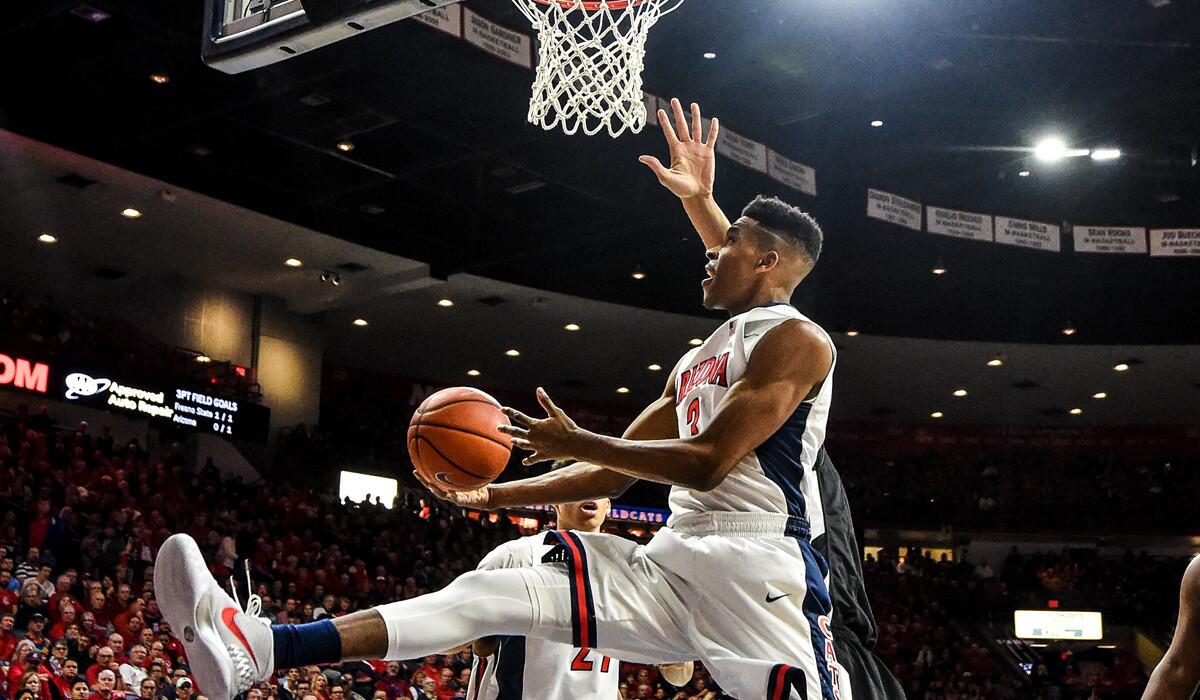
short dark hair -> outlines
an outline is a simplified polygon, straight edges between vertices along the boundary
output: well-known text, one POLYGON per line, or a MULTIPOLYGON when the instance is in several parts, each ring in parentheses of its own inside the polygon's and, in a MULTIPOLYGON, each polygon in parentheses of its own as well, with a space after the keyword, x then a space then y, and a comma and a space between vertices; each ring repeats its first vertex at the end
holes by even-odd
POLYGON ((800 248, 814 265, 822 252, 823 234, 819 225, 811 215, 789 204, 778 198, 759 195, 746 206, 742 212, 742 216, 753 219, 765 229, 800 248))

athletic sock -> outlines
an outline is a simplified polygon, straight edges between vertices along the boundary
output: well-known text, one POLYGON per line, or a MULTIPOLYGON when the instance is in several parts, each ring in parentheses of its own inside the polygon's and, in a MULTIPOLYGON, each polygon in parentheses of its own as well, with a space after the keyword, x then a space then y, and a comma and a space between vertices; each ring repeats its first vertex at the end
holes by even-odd
POLYGON ((340 634, 331 620, 321 620, 315 622, 298 625, 287 624, 271 626, 274 639, 274 650, 275 668, 286 669, 316 664, 332 663, 340 661, 342 648, 340 634))

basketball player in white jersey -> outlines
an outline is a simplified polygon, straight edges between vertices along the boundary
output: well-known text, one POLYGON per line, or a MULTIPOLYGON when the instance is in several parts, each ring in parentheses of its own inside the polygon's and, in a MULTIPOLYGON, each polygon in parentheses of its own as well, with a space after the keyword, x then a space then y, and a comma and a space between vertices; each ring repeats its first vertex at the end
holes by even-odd
MULTIPOLYGON (((440 591, 341 617, 302 625, 272 625, 254 616, 259 602, 251 598, 244 612, 210 575, 196 543, 186 535, 173 535, 159 548, 155 588, 165 617, 181 634, 197 682, 213 700, 227 700, 278 669, 348 659, 411 659, 491 636, 516 635, 545 639, 633 662, 667 663, 701 659, 724 691, 737 698, 849 700, 850 689, 835 658, 825 560, 809 539, 823 516, 813 463, 822 444, 831 400, 835 352, 829 335, 788 303, 795 288, 817 263, 822 243, 821 229, 810 216, 778 200, 757 198, 708 251, 703 293, 705 307, 725 310, 732 316, 677 364, 660 397, 643 411, 620 439, 581 430, 540 388, 536 395, 548 417, 539 420, 508 408, 514 444, 532 452, 527 462, 574 458, 581 463, 536 477, 451 495, 431 485, 435 494, 466 506, 491 509, 537 504, 574 502, 620 494, 637 478, 671 484, 671 519, 645 546, 599 533, 564 532, 559 559, 532 567, 468 572, 440 591)), ((691 131, 681 122, 677 140, 712 149, 719 129, 716 119, 705 141, 697 113, 691 131)))
MULTIPOLYGON (((474 645, 475 656, 466 700, 617 700, 621 662, 587 648, 575 649, 570 645, 541 639, 511 636, 481 640, 474 645)), ((477 570, 487 570, 533 566, 560 556, 564 546, 561 531, 599 533, 612 505, 607 498, 555 505, 557 532, 545 532, 501 544, 481 560, 477 570)), ((674 685, 684 685, 691 678, 693 665, 689 662, 676 668, 664 668, 664 674, 673 671, 684 679, 672 678, 674 685)))

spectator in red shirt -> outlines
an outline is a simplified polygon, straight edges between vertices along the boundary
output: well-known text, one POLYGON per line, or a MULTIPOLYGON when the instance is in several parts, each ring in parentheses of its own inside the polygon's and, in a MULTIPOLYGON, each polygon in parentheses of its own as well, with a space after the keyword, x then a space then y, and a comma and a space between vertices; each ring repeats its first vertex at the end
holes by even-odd
POLYGON ((65 631, 68 626, 76 622, 78 613, 71 598, 67 597, 63 597, 59 599, 58 620, 51 628, 49 636, 54 639, 58 639, 65 636, 65 631))
POLYGON ((103 592, 100 588, 98 582, 93 582, 95 585, 90 590, 88 594, 88 605, 85 612, 91 614, 94 620, 94 624, 106 628, 110 620, 110 616, 106 599, 103 592))
POLYGON ((0 660, 5 660, 10 659, 16 648, 18 637, 13 632, 15 617, 11 612, 6 612, 0 615, 0 660))
POLYGON ((108 636, 107 645, 114 653, 115 660, 118 664, 127 662, 127 658, 124 652, 125 646, 124 638, 120 633, 114 632, 108 636))
POLYGON ((56 622, 62 610, 63 601, 69 601, 71 606, 75 609, 77 614, 82 612, 83 608, 73 595, 70 594, 70 588, 72 584, 71 575, 64 573, 58 576, 55 582, 55 591, 50 597, 48 604, 50 611, 51 619, 56 622))
POLYGON ((124 695, 116 690, 116 673, 112 669, 106 668, 97 674, 97 680, 93 687, 93 691, 89 697, 89 700, 121 700, 124 695))
POLYGON ((127 609, 113 616, 111 623, 115 631, 123 636, 133 640, 137 638, 137 634, 144 625, 143 620, 141 616, 145 606, 144 600, 135 597, 129 604, 127 609), (130 630, 130 624, 131 620, 136 618, 138 621, 138 626, 136 630, 130 630))
POLYGON ((87 669, 86 676, 90 685, 95 689, 99 680, 99 675, 102 671, 107 670, 117 673, 119 665, 115 658, 114 650, 106 646, 98 647, 95 659, 96 663, 87 669))
POLYGON ((11 590, 11 584, 13 580, 11 570, 0 570, 0 613, 10 612, 15 613, 17 609, 18 599, 18 595, 15 591, 11 590))
POLYGON ((51 682, 55 684, 61 698, 70 698, 72 686, 79 681, 86 683, 86 679, 79 675, 79 664, 75 659, 67 658, 62 663, 58 672, 52 675, 51 682))
POLYGON ((91 693, 91 688, 85 679, 78 678, 71 684, 70 693, 70 700, 89 700, 91 693))

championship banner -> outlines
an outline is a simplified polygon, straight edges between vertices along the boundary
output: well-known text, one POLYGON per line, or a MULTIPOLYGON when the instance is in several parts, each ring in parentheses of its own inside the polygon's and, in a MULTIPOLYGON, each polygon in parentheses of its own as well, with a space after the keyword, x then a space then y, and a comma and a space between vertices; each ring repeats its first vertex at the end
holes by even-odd
POLYGON ((1200 256, 1200 229, 1153 229, 1149 232, 1150 238, 1150 255, 1154 257, 1200 256))
POLYGON ((1002 217, 995 217, 995 242, 1051 252, 1059 252, 1061 248, 1061 232, 1058 226, 1039 222, 1002 217))
POLYGON ((992 216, 931 206, 926 206, 926 225, 928 232, 968 239, 992 242, 994 238, 992 216))
POLYGON ((468 8, 463 8, 464 17, 463 28, 465 40, 486 52, 525 68, 532 69, 532 40, 529 36, 509 29, 493 22, 472 11, 468 8))
MULTIPOLYGON (((764 173, 768 173, 768 164, 767 149, 765 145, 739 135, 722 125, 716 147, 716 152, 736 162, 754 170, 764 173)), ((707 124, 703 135, 707 138, 711 125, 711 120, 706 120, 707 124)))
POLYGON ((1147 252, 1146 228, 1142 227, 1113 227, 1073 226, 1074 251, 1078 252, 1143 254, 1147 252))
POLYGON ((816 173, 814 168, 789 159, 768 148, 767 155, 768 175, 772 178, 788 187, 811 196, 817 196, 816 173))
POLYGON ((412 17, 412 19, 461 39, 463 34, 462 8, 461 4, 451 4, 425 11, 412 17))
POLYGON ((868 189, 867 216, 892 223, 898 224, 917 231, 921 231, 922 211, 922 205, 918 202, 901 197, 897 195, 873 189, 868 189))

